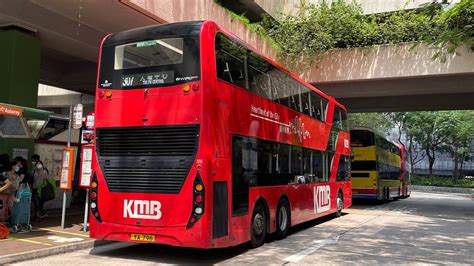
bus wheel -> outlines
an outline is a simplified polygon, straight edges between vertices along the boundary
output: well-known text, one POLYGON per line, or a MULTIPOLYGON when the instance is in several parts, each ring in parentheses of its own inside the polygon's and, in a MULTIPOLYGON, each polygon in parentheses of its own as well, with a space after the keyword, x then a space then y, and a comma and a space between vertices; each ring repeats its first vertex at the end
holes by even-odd
POLYGON ((338 195, 336 205, 337 209, 336 210, 335 216, 337 217, 341 217, 344 204, 343 201, 343 196, 340 190, 338 193, 338 195))
POLYGON ((388 197, 387 196, 387 191, 385 187, 383 189, 382 195, 382 199, 381 200, 385 202, 385 200, 386 202, 388 197))
POLYGON ((385 188, 385 199, 383 199, 387 202, 390 201, 390 192, 389 188, 385 188))
POLYGON ((252 215, 250 232, 251 238, 250 245, 254 248, 258 247, 262 245, 265 239, 266 233, 266 218, 265 211, 264 207, 262 203, 258 203, 255 207, 252 215))
POLYGON ((277 224, 276 233, 276 238, 278 239, 282 239, 286 237, 288 233, 290 225, 290 213, 291 211, 287 200, 286 199, 282 199, 279 203, 277 208, 276 219, 277 224))

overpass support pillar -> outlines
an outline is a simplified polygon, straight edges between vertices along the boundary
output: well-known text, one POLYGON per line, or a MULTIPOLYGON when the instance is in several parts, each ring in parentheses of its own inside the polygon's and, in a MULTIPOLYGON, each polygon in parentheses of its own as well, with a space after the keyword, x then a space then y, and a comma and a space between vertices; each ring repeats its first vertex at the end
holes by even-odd
POLYGON ((27 33, 15 29, 5 30, 0 29, 0 102, 8 103, 23 106, 36 108, 38 99, 38 87, 40 68, 40 64, 41 44, 39 39, 27 33))

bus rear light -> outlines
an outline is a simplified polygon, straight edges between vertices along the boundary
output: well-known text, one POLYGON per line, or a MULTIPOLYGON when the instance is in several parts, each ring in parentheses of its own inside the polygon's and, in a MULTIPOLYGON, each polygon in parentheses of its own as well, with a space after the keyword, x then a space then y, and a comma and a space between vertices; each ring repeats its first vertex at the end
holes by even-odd
POLYGON ((108 90, 106 90, 105 94, 107 98, 110 98, 112 95, 112 91, 108 90))
POLYGON ((194 91, 198 91, 199 89, 199 83, 196 83, 192 85, 193 92, 194 91))
POLYGON ((204 210, 200 207, 196 207, 194 210, 194 211, 197 215, 201 215, 203 211, 204 210))
POLYGON ((92 180, 91 186, 90 203, 90 207, 91 211, 97 222, 102 222, 99 211, 98 206, 98 186, 97 177, 94 173, 92 180))
POLYGON ((204 196, 205 190, 204 185, 200 176, 198 172, 195 178, 193 185, 192 198, 193 199, 192 206, 192 211, 186 228, 191 228, 202 216, 204 212, 204 205, 205 207, 204 196))
POLYGON ((103 98, 105 94, 103 90, 100 90, 99 93, 99 98, 103 99, 101 98, 103 98))
POLYGON ((202 196, 198 195, 195 197, 195 202, 197 203, 201 203, 202 201, 202 196))
POLYGON ((183 86, 183 92, 188 93, 190 90, 190 86, 187 84, 183 86))
POLYGON ((197 192, 201 192, 203 189, 203 185, 201 184, 197 184, 195 185, 195 189, 197 192))

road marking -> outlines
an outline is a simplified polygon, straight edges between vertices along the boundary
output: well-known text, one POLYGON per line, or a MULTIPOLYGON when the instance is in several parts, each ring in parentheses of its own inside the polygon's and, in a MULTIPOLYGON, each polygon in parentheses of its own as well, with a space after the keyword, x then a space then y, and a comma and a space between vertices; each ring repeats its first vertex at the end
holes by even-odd
POLYGON ((327 239, 319 240, 314 241, 315 244, 306 249, 288 257, 284 258, 283 261, 290 262, 294 262, 294 263, 298 262, 307 256, 313 253, 323 247, 327 245, 331 245, 336 243, 339 239, 339 235, 327 239))
POLYGON ((47 246, 51 246, 51 244, 45 243, 40 242, 27 239, 18 238, 10 236, 7 238, 11 238, 12 239, 21 241, 35 244, 43 245, 47 246))
POLYGON ((85 240, 82 238, 74 237, 70 238, 72 237, 67 238, 69 237, 52 236, 49 236, 48 239, 53 240, 55 242, 59 243, 63 243, 76 242, 85 240))
POLYGON ((60 230, 56 230, 48 228, 44 228, 34 227, 34 229, 36 229, 40 230, 53 232, 65 234, 84 237, 90 237, 86 234, 82 234, 69 232, 62 231, 60 230))

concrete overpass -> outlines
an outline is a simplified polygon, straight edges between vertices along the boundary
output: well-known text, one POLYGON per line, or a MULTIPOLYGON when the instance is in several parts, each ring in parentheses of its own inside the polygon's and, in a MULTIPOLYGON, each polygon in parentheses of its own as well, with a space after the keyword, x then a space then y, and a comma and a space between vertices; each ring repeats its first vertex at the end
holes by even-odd
MULTIPOLYGON (((40 57, 41 61, 38 82, 88 94, 94 94, 97 54, 100 39, 108 33, 147 25, 188 20, 211 19, 233 32, 261 52, 272 58, 277 58, 275 52, 266 42, 250 31, 241 23, 232 19, 226 10, 211 0, 73 0, 69 1, 57 0, 6 0, 0 2, 0 25, 4 25, 0 34, 14 30, 33 36, 41 42, 40 57)), ((409 45, 384 46, 362 49, 349 49, 332 52, 322 61, 305 70, 302 77, 314 84, 319 88, 343 102, 352 112, 374 111, 430 110, 449 109, 474 109, 474 62, 473 53, 466 47, 460 50, 459 55, 450 56, 445 64, 431 60, 432 50, 421 46, 410 52, 409 45)), ((53 95, 43 95, 49 97, 39 101, 40 104, 54 101, 53 95)), ((242 1, 252 3, 252 10, 260 10, 254 6, 262 1, 242 1)))
POLYGON ((321 62, 315 64, 305 71, 302 77, 346 105, 353 112, 437 110, 456 109, 474 109, 474 53, 466 46, 459 48, 457 54, 449 55, 444 63, 431 58, 436 51, 424 45, 415 47, 411 44, 374 46, 370 48, 344 49, 335 51, 326 56, 321 62))

